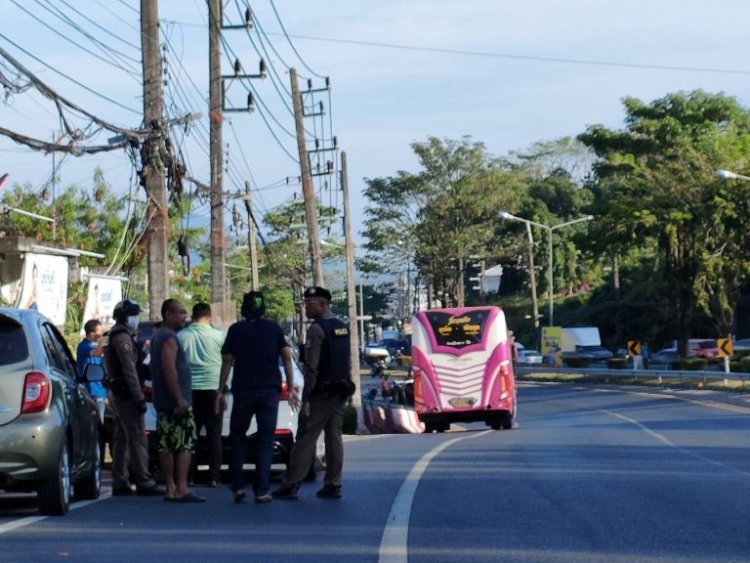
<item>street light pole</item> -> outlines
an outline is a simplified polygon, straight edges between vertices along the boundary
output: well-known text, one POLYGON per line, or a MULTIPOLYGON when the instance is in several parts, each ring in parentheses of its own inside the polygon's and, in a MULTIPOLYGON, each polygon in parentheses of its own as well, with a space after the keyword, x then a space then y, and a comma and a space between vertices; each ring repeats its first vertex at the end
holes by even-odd
POLYGON ((559 224, 551 226, 515 216, 502 210, 499 215, 502 219, 518 221, 526 224, 529 231, 531 225, 541 228, 547 231, 548 239, 548 280, 549 302, 549 317, 548 326, 553 326, 554 322, 554 295, 553 272, 553 243, 552 241, 553 231, 581 222, 593 220, 593 215, 589 215, 559 224))

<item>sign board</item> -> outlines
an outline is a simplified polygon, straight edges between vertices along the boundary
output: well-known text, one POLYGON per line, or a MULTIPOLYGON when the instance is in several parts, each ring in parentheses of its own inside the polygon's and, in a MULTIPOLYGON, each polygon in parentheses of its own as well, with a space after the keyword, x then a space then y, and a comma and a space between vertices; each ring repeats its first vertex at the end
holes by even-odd
POLYGON ((90 274, 87 276, 88 282, 88 294, 83 317, 83 323, 93 319, 98 320, 107 326, 113 325, 112 313, 116 304, 122 300, 122 278, 118 277, 90 274))
POLYGON ((22 309, 34 309, 49 318, 52 323, 58 326, 63 326, 66 320, 68 281, 68 261, 67 257, 41 254, 26 253, 23 263, 23 270, 19 292, 14 302, 15 306, 22 309))
POLYGON ((542 333, 541 352, 543 357, 543 361, 548 364, 561 365, 562 361, 562 327, 542 327, 542 333))
POLYGON ((641 355, 641 345, 640 341, 627 341, 627 350, 628 356, 633 357, 641 355))
POLYGON ((729 357, 733 355, 733 342, 731 338, 721 338, 717 340, 718 354, 716 354, 720 357, 729 357))

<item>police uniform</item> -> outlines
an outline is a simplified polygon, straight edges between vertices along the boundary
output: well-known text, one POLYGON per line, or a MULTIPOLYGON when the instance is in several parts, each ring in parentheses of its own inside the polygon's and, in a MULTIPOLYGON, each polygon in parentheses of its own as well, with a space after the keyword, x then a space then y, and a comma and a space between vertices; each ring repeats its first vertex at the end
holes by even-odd
MULTIPOLYGON (((281 486, 273 495, 278 498, 296 498, 296 486, 305 478, 314 459, 318 437, 325 430, 326 470, 323 489, 318 492, 318 496, 336 498, 340 496, 344 453, 342 436, 343 408, 352 392, 350 355, 348 326, 327 310, 309 327, 304 352, 304 374, 305 384, 302 401, 310 405, 309 415, 304 422, 304 429, 293 448, 289 465, 281 486)), ((322 297, 330 302, 331 293, 321 287, 307 289, 305 298, 322 297)))
POLYGON ((138 371, 142 361, 141 353, 135 339, 136 331, 129 326, 118 321, 109 333, 107 342, 104 348, 104 359, 109 400, 115 415, 112 458, 113 495, 130 494, 130 482, 135 482, 137 494, 148 494, 152 490, 156 490, 156 484, 148 470, 148 445, 145 433, 144 414, 146 410, 146 402, 142 389, 138 371))

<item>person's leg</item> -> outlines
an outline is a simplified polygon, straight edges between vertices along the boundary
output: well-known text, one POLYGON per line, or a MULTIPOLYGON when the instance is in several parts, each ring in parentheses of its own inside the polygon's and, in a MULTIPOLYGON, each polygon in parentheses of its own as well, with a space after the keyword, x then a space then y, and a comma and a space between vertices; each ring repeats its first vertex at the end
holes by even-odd
POLYGON ((310 401, 310 412, 304 432, 294 446, 291 453, 289 465, 283 480, 284 485, 291 485, 299 483, 308 472, 316 452, 316 443, 328 419, 334 410, 335 404, 322 397, 313 397, 310 401))
POLYGON ((326 469, 324 483, 327 486, 341 487, 344 454, 342 434, 343 422, 343 407, 345 403, 345 399, 333 398, 329 409, 330 415, 325 424, 325 437, 326 469))
POLYGON ((254 491, 256 498, 268 495, 270 488, 270 477, 273 458, 273 451, 274 433, 277 423, 280 392, 275 389, 265 389, 257 391, 255 412, 257 425, 256 441, 257 445, 254 491))
POLYGON ((131 477, 140 491, 155 487, 156 483, 153 479, 148 468, 149 459, 147 438, 145 431, 144 415, 136 411, 135 404, 131 401, 121 401, 118 406, 124 428, 127 435, 129 463, 129 469, 132 474, 131 477))
POLYGON ((112 487, 116 494, 130 489, 128 463, 128 449, 127 434, 124 429, 122 420, 119 414, 119 400, 110 395, 110 401, 114 415, 114 424, 112 456, 112 487))
POLYGON ((188 482, 188 476, 190 469, 192 457, 192 452, 188 450, 181 450, 174 453, 174 467, 176 490, 175 498, 179 498, 183 497, 189 493, 188 482))
POLYGON ((231 449, 230 468, 231 486, 232 490, 236 492, 244 489, 245 483, 243 467, 246 456, 246 434, 249 427, 252 414, 252 409, 249 403, 250 399, 247 394, 235 394, 230 417, 230 439, 231 449))
POLYGON ((207 392, 209 397, 207 400, 211 408, 206 413, 204 421, 206 432, 206 441, 208 452, 208 460, 210 472, 209 480, 217 483, 221 483, 222 440, 223 412, 216 413, 214 407, 217 395, 216 391, 207 392))
POLYGON ((165 497, 171 499, 177 498, 178 494, 175 478, 175 470, 174 457, 172 452, 164 451, 159 452, 161 467, 164 474, 166 489, 165 497))
MULTIPOLYGON (((214 412, 214 403, 209 404, 210 395, 211 391, 201 390, 192 390, 192 401, 193 417, 196 429, 196 438, 200 435, 201 429, 205 427, 208 432, 207 418, 214 412)), ((189 482, 193 481, 197 472, 197 455, 192 457, 193 461, 189 475, 189 482)), ((210 475, 208 479, 213 479, 210 475)))

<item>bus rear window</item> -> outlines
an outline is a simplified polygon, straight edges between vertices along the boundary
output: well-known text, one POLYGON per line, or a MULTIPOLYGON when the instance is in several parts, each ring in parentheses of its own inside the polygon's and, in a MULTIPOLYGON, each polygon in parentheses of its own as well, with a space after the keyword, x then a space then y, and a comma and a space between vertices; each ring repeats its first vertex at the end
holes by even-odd
POLYGON ((426 316, 429 322, 437 344, 441 346, 446 346, 459 349, 474 344, 481 343, 489 314, 489 310, 472 310, 457 316, 442 312, 427 312, 426 316))

